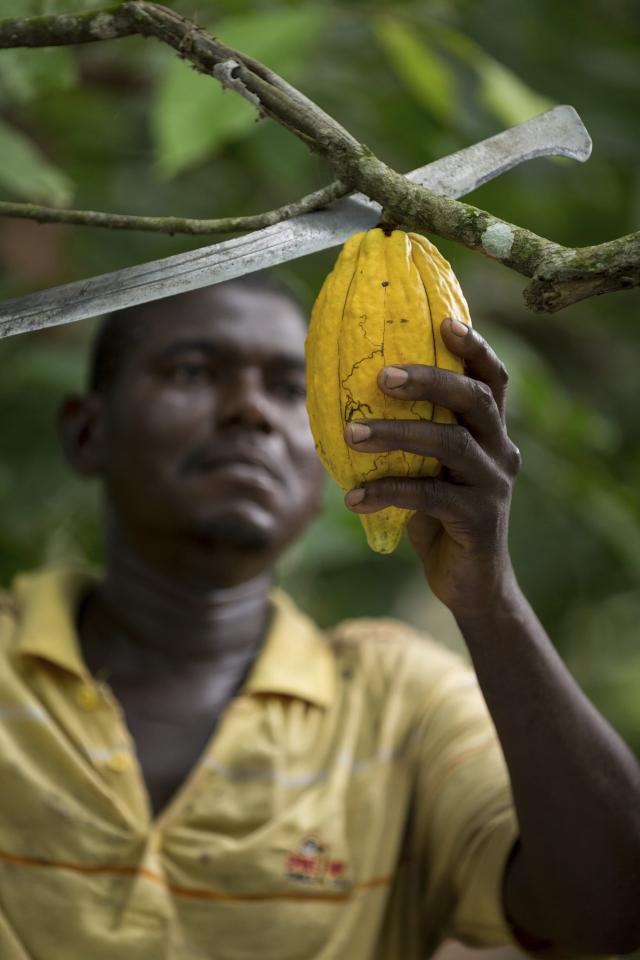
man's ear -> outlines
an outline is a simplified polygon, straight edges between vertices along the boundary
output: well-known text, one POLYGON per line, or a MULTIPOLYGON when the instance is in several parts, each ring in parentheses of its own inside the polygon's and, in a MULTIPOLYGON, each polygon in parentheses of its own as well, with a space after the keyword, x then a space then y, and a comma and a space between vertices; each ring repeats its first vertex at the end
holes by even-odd
POLYGON ((59 408, 57 425, 60 443, 65 456, 72 469, 80 475, 88 477, 101 476, 105 462, 105 412, 103 398, 94 392, 86 395, 76 395, 66 398, 59 408))

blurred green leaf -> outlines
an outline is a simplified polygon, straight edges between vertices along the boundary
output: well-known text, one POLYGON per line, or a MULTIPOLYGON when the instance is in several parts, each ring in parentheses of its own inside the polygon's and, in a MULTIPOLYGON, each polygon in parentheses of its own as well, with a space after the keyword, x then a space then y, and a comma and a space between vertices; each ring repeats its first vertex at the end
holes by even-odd
POLYGON ((491 58, 485 56, 477 65, 480 82, 479 99, 496 117, 510 126, 518 124, 551 108, 553 103, 532 90, 510 70, 491 58))
MULTIPOLYGON (((171 54, 158 87, 152 110, 152 130, 156 145, 157 169, 160 176, 169 178, 211 155, 225 143, 250 133, 255 127, 257 116, 256 109, 234 92, 222 89, 216 80, 191 70, 171 54)), ((326 15, 317 5, 220 19, 211 30, 224 43, 263 62, 293 81, 314 47, 326 15)))
POLYGON ((59 452, 54 430, 55 412, 62 395, 77 390, 83 379, 84 358, 72 339, 46 335, 38 337, 15 338, 15 342, 3 341, 4 352, 3 375, 0 381, 0 405, 3 429, 2 458, 8 469, 0 469, 0 495, 2 504, 10 502, 14 509, 0 511, 0 579, 6 582, 17 568, 33 563, 29 555, 39 564, 54 555, 63 538, 60 529, 67 529, 65 542, 71 557, 73 544, 81 542, 88 547, 96 538, 93 532, 96 526, 96 490, 74 479, 59 452))
POLYGON ((624 487, 603 471, 597 459, 583 458, 580 462, 573 459, 570 454, 546 445, 526 428, 518 439, 525 460, 528 480, 536 483, 549 499, 558 501, 583 526, 591 530, 592 534, 614 555, 633 576, 640 578, 640 526, 636 512, 624 487))
POLYGON ((557 443, 567 455, 615 453, 621 442, 620 429, 616 422, 573 396, 542 355, 518 333, 484 320, 482 324, 482 332, 505 364, 510 374, 509 395, 509 416, 525 423, 530 431, 543 438, 547 444, 557 443))
POLYGON ((374 18, 373 24, 376 36, 396 73, 416 100, 438 119, 446 123, 451 123, 456 114, 456 84, 454 75, 446 62, 424 35, 417 36, 416 31, 392 16, 379 16, 374 18))
POLYGON ((496 327, 484 321, 483 332, 510 372, 509 399, 509 415, 517 433, 528 481, 538 486, 548 498, 562 503, 601 543, 618 556, 625 566, 640 576, 640 528, 633 504, 626 495, 625 487, 609 472, 607 458, 615 457, 621 442, 620 430, 615 421, 574 397, 539 353, 515 332, 496 327))
POLYGON ((55 14, 74 13, 92 9, 99 9, 107 5, 97 0, 0 0, 0 19, 18 17, 38 16, 55 14))
POLYGON ((620 592, 588 602, 580 602, 568 608, 564 626, 564 654, 569 668, 585 691, 600 707, 608 718, 640 755, 640 647, 640 590, 635 590, 620 592))
POLYGON ((29 201, 58 206, 63 206, 69 203, 73 193, 73 184, 67 175, 55 166, 42 155, 34 143, 23 134, 5 122, 0 120, 0 183, 11 194, 29 201))
POLYGON ((0 58, 0 104, 6 104, 11 102, 26 103, 45 93, 55 93, 71 88, 77 81, 76 63, 71 51, 63 48, 44 48, 42 49, 12 49, 2 50, 0 58))
POLYGON ((511 70, 486 52, 479 44, 469 37, 457 31, 438 25, 434 25, 434 34, 442 45, 451 53, 473 70, 478 80, 477 96, 482 105, 500 120, 510 126, 518 124, 551 108, 555 104, 531 88, 511 70))

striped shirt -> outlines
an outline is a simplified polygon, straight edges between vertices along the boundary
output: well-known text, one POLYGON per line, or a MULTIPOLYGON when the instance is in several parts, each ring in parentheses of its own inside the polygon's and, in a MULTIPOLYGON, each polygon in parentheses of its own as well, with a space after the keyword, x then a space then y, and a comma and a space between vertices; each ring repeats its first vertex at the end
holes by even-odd
POLYGON ((425 960, 447 936, 475 945, 512 943, 502 908, 502 879, 517 830, 504 759, 474 674, 459 658, 395 620, 352 620, 322 632, 282 592, 274 591, 271 627, 247 681, 228 706, 202 756, 167 808, 154 819, 133 743, 112 692, 87 672, 74 624, 76 610, 94 575, 84 570, 56 569, 18 577, 0 602, 0 950, 2 960, 246 960, 425 960))

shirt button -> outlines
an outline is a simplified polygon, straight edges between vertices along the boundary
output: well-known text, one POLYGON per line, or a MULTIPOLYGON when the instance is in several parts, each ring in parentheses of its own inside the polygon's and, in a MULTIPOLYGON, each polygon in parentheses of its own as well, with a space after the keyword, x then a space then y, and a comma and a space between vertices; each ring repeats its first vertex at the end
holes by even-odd
POLYGON ((121 773, 127 770, 131 765, 131 756, 127 753, 123 751, 117 751, 105 762, 108 769, 115 773, 121 773))
POLYGON ((89 712, 94 710, 99 706, 100 700, 100 695, 94 686, 84 685, 77 690, 76 697, 76 702, 81 709, 89 712))

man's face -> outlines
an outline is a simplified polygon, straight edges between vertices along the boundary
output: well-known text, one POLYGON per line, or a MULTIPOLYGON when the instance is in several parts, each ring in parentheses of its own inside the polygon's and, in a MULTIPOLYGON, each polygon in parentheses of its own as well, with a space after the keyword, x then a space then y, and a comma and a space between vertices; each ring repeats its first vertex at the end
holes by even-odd
POLYGON ((319 508, 323 473, 316 456, 305 407, 304 324, 294 305, 281 295, 229 285, 149 308, 142 319, 144 335, 125 362, 107 398, 105 409, 105 467, 103 473, 108 499, 125 528, 140 535, 197 539, 217 548, 276 554, 297 535, 319 508))

